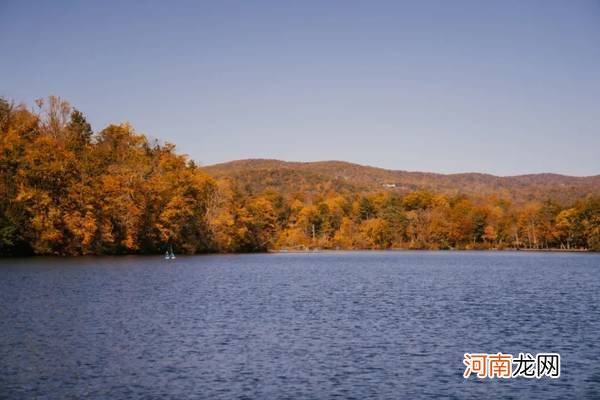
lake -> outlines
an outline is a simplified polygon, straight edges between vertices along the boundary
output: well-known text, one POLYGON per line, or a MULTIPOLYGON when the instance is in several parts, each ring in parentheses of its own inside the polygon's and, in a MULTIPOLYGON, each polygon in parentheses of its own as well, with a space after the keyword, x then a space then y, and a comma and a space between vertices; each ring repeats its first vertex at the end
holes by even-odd
POLYGON ((205 398, 209 399, 450 398, 600 398, 600 254, 508 252, 430 252, 406 251, 194 256, 168 261, 158 256, 0 259, 0 398, 98 399, 205 398), (559 379, 493 379, 463 378, 465 353, 558 352, 561 356, 561 374, 559 379))

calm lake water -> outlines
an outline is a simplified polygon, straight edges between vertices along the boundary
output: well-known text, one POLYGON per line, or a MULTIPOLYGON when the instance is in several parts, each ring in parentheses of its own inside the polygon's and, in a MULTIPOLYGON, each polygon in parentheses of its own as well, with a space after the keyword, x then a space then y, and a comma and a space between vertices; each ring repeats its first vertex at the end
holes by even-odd
POLYGON ((0 398, 93 398, 97 399, 142 398, 276 399, 381 398, 600 398, 600 254, 480 252, 357 252, 349 253, 277 254, 182 257, 170 262, 160 257, 46 258, 0 259, 0 398), (560 379, 464 379, 463 353, 559 352, 562 356, 560 379))

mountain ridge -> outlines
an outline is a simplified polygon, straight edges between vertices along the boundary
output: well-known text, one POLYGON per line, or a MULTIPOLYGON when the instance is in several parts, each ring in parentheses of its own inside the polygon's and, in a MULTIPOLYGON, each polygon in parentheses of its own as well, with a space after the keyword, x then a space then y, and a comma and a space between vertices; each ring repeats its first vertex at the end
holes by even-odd
POLYGON ((600 194, 600 175, 582 176, 573 176, 549 172, 506 176, 499 176, 487 173, 471 172, 445 174, 441 173, 403 170, 393 170, 336 160, 303 162, 258 158, 236 160, 201 167, 208 173, 217 178, 228 178, 243 184, 249 191, 258 192, 271 188, 275 188, 284 192, 295 192, 299 184, 311 192, 328 191, 371 191, 392 190, 403 192, 426 190, 449 194, 494 195, 520 201, 552 199, 561 202, 567 202, 592 194, 600 194))
POLYGON ((441 172, 393 169, 358 163, 341 160, 294 161, 291 161, 273 158, 245 158, 203 165, 202 168, 207 169, 212 169, 229 166, 235 164, 271 163, 281 165, 293 166, 298 165, 315 165, 338 164, 359 167, 369 168, 391 172, 395 172, 421 174, 427 174, 445 176, 468 175, 479 175, 497 178, 516 178, 532 176, 544 176, 542 175, 570 178, 581 178, 585 179, 590 178, 600 178, 600 174, 590 175, 572 175, 554 172, 527 173, 511 175, 497 175, 492 173, 473 171, 446 173, 441 172))

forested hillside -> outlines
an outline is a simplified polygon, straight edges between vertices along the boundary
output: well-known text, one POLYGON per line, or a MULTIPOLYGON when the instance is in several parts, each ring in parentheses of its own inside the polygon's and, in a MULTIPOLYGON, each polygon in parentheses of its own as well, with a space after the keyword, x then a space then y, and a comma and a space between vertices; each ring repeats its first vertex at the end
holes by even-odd
POLYGON ((548 248, 600 250, 600 176, 580 178, 549 174, 502 177, 480 174, 447 175, 386 170, 341 162, 289 163, 272 160, 247 160, 200 168, 185 156, 176 154, 174 145, 150 141, 127 124, 110 125, 95 133, 83 114, 58 97, 36 101, 37 108, 31 109, 0 98, 0 255, 33 254, 67 255, 149 253, 163 252, 169 246, 179 253, 263 251, 273 249, 385 249, 389 248, 456 249, 548 248))
POLYGON ((590 194, 600 195, 600 175, 585 177, 576 177, 545 173, 505 177, 476 173, 444 174, 388 170, 338 161, 306 162, 291 162, 263 159, 250 159, 229 162, 205 167, 205 171, 215 177, 226 177, 241 182, 251 191, 259 191, 272 188, 289 193, 296 191, 299 186, 305 191, 319 193, 324 190, 345 191, 376 191, 384 189, 402 194, 418 190, 427 190, 452 195, 460 194, 475 195, 496 195, 519 202, 535 200, 542 201, 550 199, 555 201, 568 203, 590 194))

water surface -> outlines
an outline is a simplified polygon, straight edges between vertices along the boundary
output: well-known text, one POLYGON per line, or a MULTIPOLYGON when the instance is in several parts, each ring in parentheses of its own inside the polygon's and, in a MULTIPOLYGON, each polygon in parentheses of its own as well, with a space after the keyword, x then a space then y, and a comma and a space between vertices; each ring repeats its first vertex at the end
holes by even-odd
POLYGON ((217 399, 438 398, 600 398, 600 254, 480 252, 352 252, 340 253, 236 255, 182 257, 169 262, 160 257, 34 258, 0 260, 0 398, 100 399, 203 398, 217 399), (562 358, 560 378, 494 380, 463 379, 464 352, 511 353, 559 352, 562 358))

